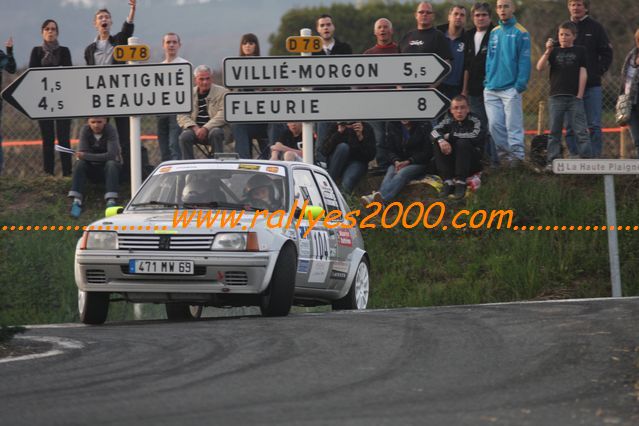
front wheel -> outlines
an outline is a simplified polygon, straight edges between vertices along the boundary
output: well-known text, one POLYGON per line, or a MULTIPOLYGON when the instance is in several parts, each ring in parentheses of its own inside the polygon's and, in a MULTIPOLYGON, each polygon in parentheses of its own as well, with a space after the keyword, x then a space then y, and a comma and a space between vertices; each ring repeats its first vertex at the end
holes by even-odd
POLYGON ((188 321, 198 319, 201 317, 203 308, 201 305, 190 305, 186 303, 166 303, 165 307, 168 320, 173 321, 188 321))
POLYGON ((296 252, 292 245, 285 245, 281 251, 275 265, 272 277, 268 287, 261 296, 260 310, 263 316, 286 316, 290 311, 293 301, 297 263, 297 259, 296 252))
POLYGON ((78 290, 78 308, 81 322, 85 324, 97 325, 102 324, 106 321, 109 305, 110 293, 96 292, 87 292, 78 290))
POLYGON ((368 300, 369 290, 369 267, 368 262, 364 257, 359 264, 353 281, 348 292, 344 297, 333 302, 332 305, 333 310, 361 310, 366 309, 368 300))

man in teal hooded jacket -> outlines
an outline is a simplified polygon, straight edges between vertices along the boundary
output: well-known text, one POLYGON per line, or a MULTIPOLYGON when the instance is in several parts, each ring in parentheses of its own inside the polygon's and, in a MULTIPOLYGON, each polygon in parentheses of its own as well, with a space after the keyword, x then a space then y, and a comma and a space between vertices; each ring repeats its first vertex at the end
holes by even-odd
POLYGON ((486 66, 486 75, 484 85, 484 97, 490 132, 494 140, 500 159, 514 167, 524 159, 524 129, 522 103, 522 93, 526 90, 531 70, 531 44, 529 32, 514 18, 515 6, 512 0, 497 0, 497 14, 499 18, 499 23, 492 31, 489 39, 486 66))

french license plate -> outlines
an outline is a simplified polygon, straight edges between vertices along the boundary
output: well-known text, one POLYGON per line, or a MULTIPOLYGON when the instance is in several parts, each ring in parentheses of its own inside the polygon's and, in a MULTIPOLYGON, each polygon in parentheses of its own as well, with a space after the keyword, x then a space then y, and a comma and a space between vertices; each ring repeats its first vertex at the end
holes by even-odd
POLYGON ((193 261, 183 261, 161 260, 129 260, 129 273, 134 274, 167 274, 190 275, 194 275, 194 268, 193 261))

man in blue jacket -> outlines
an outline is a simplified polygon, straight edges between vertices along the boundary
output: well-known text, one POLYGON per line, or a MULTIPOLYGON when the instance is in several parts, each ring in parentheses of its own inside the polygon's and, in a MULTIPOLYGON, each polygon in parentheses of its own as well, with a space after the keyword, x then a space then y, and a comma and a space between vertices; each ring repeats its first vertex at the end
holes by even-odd
POLYGON ((489 40, 486 64, 486 76, 484 84, 484 96, 490 131, 500 156, 504 163, 516 166, 524 159, 524 129, 522 103, 522 94, 526 89, 530 75, 531 65, 530 49, 531 43, 528 31, 518 23, 514 16, 515 8, 513 0, 497 0, 496 6, 499 23, 491 32, 489 40))

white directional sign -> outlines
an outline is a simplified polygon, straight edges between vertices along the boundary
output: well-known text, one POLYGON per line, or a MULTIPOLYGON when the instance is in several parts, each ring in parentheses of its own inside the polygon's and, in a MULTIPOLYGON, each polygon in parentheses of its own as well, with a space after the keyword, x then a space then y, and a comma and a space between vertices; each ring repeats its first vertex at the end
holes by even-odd
POLYGON ((553 161, 553 172, 556 174, 591 174, 604 175, 627 174, 639 174, 639 160, 623 159, 557 159, 553 161))
POLYGON ((419 120, 435 118, 445 111, 448 101, 441 93, 434 89, 404 90, 327 91, 293 92, 249 92, 229 93, 225 95, 225 120, 232 123, 245 122, 325 121, 382 120, 419 120))
POLYGON ((230 88, 241 87, 245 88, 256 87, 351 86, 390 85, 427 85, 435 82, 450 72, 450 65, 435 54, 399 55, 359 55, 264 57, 243 57, 225 58, 224 63, 224 85, 230 88))
POLYGON ((192 110, 192 77, 191 66, 188 62, 178 64, 124 65, 77 67, 30 68, 2 92, 2 98, 32 119, 48 119, 99 116, 119 116, 186 113, 192 110))

